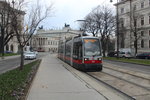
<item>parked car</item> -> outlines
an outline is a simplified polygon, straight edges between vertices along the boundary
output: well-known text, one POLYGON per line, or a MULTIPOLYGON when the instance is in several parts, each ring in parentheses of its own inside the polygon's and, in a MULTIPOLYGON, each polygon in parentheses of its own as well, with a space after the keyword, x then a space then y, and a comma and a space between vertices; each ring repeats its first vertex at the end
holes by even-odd
MULTIPOLYGON (((133 57, 131 53, 130 52, 126 52, 122 51, 118 53, 120 54, 118 56, 122 58, 132 58, 133 57)), ((114 55, 117 56, 117 54, 114 55)))
POLYGON ((38 53, 37 51, 33 51, 36 55, 37 57, 38 53))
POLYGON ((36 55, 37 56, 35 52, 24 52, 24 59, 36 59, 36 55))
POLYGON ((141 59, 150 59, 150 52, 146 53, 142 53, 137 55, 136 58, 141 59))
POLYGON ((34 52, 37 56, 38 54, 38 52, 36 51, 31 51, 29 52, 34 52))
POLYGON ((4 53, 14 53, 11 51, 4 51, 4 53))

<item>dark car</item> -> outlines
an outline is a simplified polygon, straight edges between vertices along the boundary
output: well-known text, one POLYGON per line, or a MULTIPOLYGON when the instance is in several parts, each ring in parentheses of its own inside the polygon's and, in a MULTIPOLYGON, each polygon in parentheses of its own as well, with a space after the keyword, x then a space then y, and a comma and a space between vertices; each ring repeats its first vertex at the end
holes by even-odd
POLYGON ((11 51, 4 51, 4 53, 14 53, 11 51))
POLYGON ((142 53, 137 55, 136 58, 141 59, 150 59, 150 52, 148 53, 142 53))
POLYGON ((109 57, 115 57, 115 53, 116 55, 117 53, 115 50, 114 52, 110 52, 106 55, 109 57))

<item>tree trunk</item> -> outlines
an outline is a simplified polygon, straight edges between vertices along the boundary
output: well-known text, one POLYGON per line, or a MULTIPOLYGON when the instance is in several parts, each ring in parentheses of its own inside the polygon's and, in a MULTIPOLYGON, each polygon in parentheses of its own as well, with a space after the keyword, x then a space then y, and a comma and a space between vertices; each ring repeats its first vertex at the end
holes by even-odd
POLYGON ((106 57, 105 52, 105 50, 103 50, 103 57, 106 57))
POLYGON ((3 55, 1 55, 3 59, 4 55, 4 29, 1 29, 1 53, 3 55))
POLYGON ((102 52, 104 58, 105 56, 106 47, 105 43, 104 36, 102 36, 101 40, 102 48, 102 52))
POLYGON ((106 45, 103 39, 102 46, 103 51, 102 54, 103 52, 103 57, 107 56, 105 55, 106 49, 106 45))
POLYGON ((23 46, 20 46, 21 57, 20 55, 21 59, 20 64, 20 70, 23 70, 24 63, 24 59, 23 50, 23 46))
POLYGON ((135 52, 134 56, 136 57, 137 52, 138 48, 138 44, 137 46, 138 42, 137 44, 138 41, 136 28, 135 27, 135 32, 134 33, 135 39, 134 44, 135 52))
POLYGON ((138 50, 137 43, 137 39, 136 39, 134 44, 135 52, 134 56, 136 57, 137 51, 138 50))

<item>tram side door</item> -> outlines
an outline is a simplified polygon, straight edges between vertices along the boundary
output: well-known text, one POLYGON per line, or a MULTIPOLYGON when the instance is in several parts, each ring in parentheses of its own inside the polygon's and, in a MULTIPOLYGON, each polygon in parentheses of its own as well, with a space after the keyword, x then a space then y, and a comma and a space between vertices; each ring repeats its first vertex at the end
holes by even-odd
POLYGON ((73 48, 73 59, 75 60, 74 65, 76 67, 78 67, 78 64, 82 63, 82 44, 79 42, 75 42, 73 48))
POLYGON ((78 64, 82 64, 82 43, 80 42, 79 41, 77 46, 78 48, 78 54, 77 52, 78 58, 78 64))
POLYGON ((79 60, 82 60, 82 44, 79 44, 79 50, 78 48, 79 51, 79 55, 78 53, 79 60))

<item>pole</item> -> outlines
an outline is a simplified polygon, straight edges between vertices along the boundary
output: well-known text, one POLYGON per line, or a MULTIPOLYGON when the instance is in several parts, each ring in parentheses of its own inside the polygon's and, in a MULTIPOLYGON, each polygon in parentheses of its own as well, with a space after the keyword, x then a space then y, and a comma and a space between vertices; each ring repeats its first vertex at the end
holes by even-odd
POLYGON ((132 12, 132 9, 131 0, 130 1, 130 50, 131 48, 131 39, 132 27, 131 23, 132 17, 131 18, 132 14, 131 16, 132 12))
MULTIPOLYGON (((84 31, 80 34, 82 38, 83 35, 86 31, 85 27, 84 29, 79 29, 82 31, 84 31)), ((81 22, 81 21, 85 23, 86 24, 87 24, 87 20, 75 20, 80 22, 81 22)))
POLYGON ((116 11, 117 15, 116 18, 117 30, 117 58, 119 58, 119 24, 118 17, 119 19, 118 8, 118 0, 117 1, 117 13, 116 11))
POLYGON ((13 8, 14 10, 14 2, 15 4, 14 0, 12 0, 13 8))
MULTIPOLYGON (((119 22, 118 18, 119 20, 118 7, 118 2, 120 1, 117 0, 116 9, 116 29, 117 35, 116 33, 117 37, 117 57, 119 60, 119 22)), ((110 2, 113 2, 113 0, 110 0, 110 2)))

